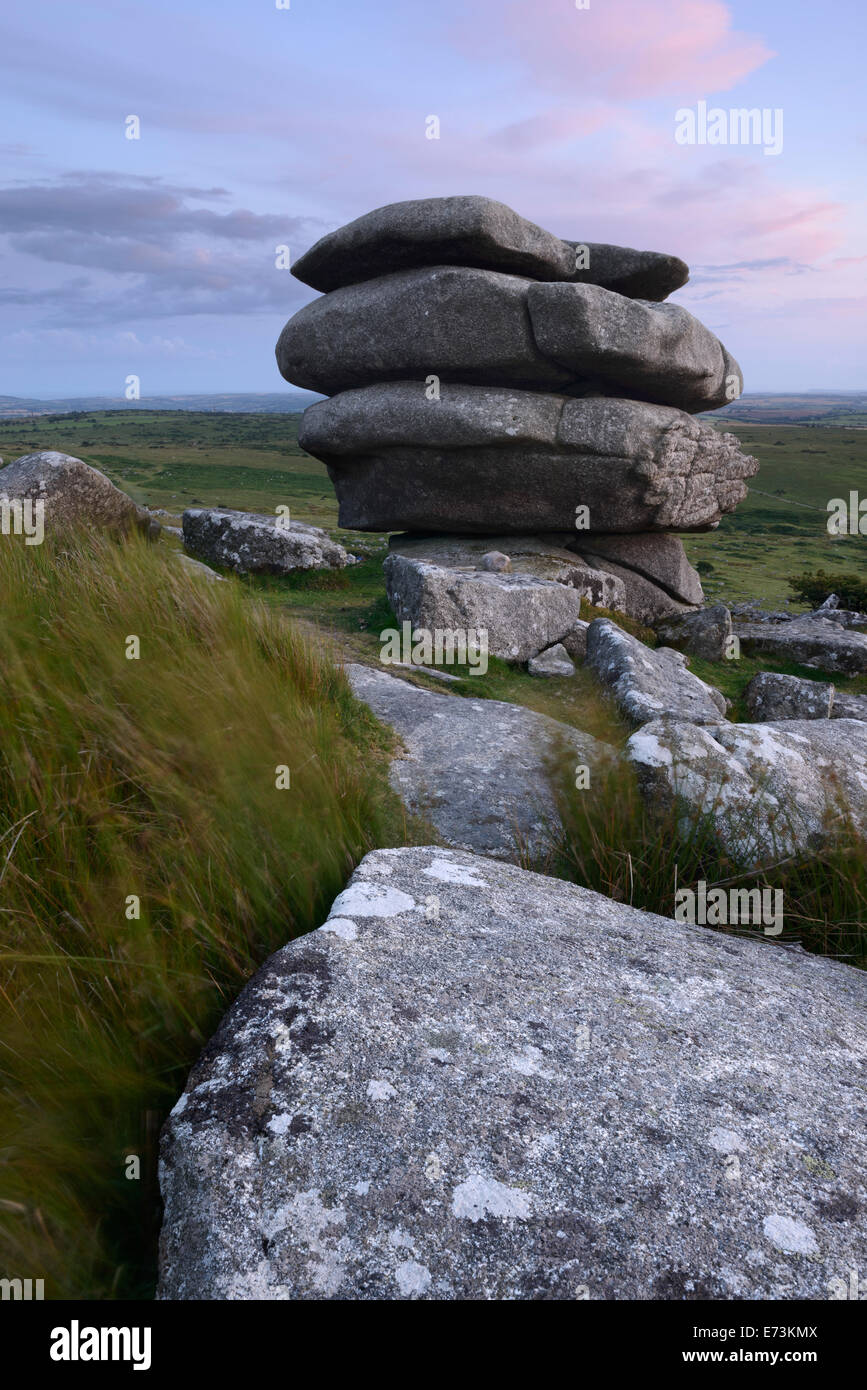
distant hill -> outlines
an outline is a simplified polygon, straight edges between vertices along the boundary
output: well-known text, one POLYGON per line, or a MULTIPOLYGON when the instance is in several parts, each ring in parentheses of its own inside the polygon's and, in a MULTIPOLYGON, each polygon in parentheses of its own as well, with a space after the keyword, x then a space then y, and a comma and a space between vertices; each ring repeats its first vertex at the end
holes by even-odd
POLYGON ((745 393, 736 401, 716 411, 707 414, 704 418, 736 420, 752 424, 788 424, 834 426, 867 426, 867 392, 811 392, 784 394, 760 393, 745 393))
POLYGON ((91 396, 76 398, 41 399, 0 396, 0 418, 26 418, 35 416, 116 410, 220 412, 231 413, 298 413, 322 397, 314 393, 300 390, 272 393, 237 393, 190 395, 153 395, 134 402, 123 398, 91 396))

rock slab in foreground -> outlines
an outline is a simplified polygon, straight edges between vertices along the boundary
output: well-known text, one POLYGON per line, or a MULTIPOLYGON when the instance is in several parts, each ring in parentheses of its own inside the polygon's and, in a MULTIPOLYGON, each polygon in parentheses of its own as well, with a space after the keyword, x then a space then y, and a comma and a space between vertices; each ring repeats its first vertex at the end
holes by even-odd
POLYGON ((726 711, 726 699, 718 690, 702 681, 687 669, 684 655, 670 648, 651 649, 607 619, 597 619, 589 625, 586 644, 586 664, 611 692, 621 712, 630 723, 640 725, 666 715, 699 724, 718 723, 726 711))
POLYGON ((255 514, 219 509, 187 509, 182 516, 184 545, 195 555, 211 563, 231 569, 240 574, 261 573, 283 574, 306 569, 342 568, 353 562, 353 557, 320 528, 294 521, 282 524, 276 516, 255 514))
POLYGON ((75 457, 58 451, 41 451, 22 456, 0 469, 0 500, 44 502, 45 534, 61 533, 73 525, 104 527, 124 532, 135 529, 151 536, 159 533, 159 525, 153 521, 147 509, 137 505, 101 472, 75 457))
POLYGON ((744 693, 745 706, 752 720, 759 721, 771 721, 795 719, 827 719, 831 717, 835 694, 834 685, 781 673, 760 672, 751 680, 744 693))
POLYGON ((626 751, 637 771, 642 790, 654 805, 663 806, 678 802, 684 809, 684 829, 692 829, 700 818, 707 816, 721 845, 737 863, 749 868, 797 853, 817 851, 839 839, 867 835, 867 723, 853 719, 819 720, 790 719, 756 724, 721 723, 704 727, 662 718, 646 724, 630 738, 626 751))
POLYGON ((277 951, 251 981, 205 1049, 163 1131, 160 1174, 165 1213, 161 1239, 159 1297, 165 1300, 547 1300, 822 1299, 864 1259, 867 1097, 853 1078, 864 1053, 867 976, 847 966, 762 942, 731 938, 627 907, 587 890, 474 856, 426 847, 376 851, 363 860, 323 927, 277 951))
POLYGON ((426 816, 447 845, 503 859, 539 859, 548 854, 561 828, 551 778, 580 764, 593 768, 615 755, 609 746, 572 727, 525 708, 503 702, 450 695, 419 688, 385 672, 352 663, 345 668, 355 695, 400 735, 406 755, 393 760, 388 777, 410 813, 426 816))

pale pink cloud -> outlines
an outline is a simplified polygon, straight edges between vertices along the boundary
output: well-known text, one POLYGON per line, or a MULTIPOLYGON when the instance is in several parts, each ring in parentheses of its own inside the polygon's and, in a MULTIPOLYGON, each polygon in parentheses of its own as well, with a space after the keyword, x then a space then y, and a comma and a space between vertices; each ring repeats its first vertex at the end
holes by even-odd
POLYGON ((648 4, 646 0, 606 0, 581 11, 565 0, 475 0, 466 17, 452 31, 453 41, 476 61, 512 59, 536 81, 581 95, 594 92, 629 101, 677 92, 685 99, 726 91, 774 56, 761 38, 734 30, 730 8, 719 0, 668 0, 663 4, 648 4))

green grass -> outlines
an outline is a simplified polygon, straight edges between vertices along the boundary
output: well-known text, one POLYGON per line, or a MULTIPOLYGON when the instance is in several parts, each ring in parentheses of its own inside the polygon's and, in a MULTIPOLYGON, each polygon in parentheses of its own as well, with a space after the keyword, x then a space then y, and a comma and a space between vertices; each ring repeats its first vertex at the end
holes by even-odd
MULTIPOLYGON (((827 849, 790 858, 783 850, 773 865, 746 873, 722 850, 709 817, 689 812, 678 802, 669 807, 647 804, 632 770, 622 764, 595 772, 590 788, 579 790, 560 774, 558 785, 563 832, 552 852, 548 871, 619 901, 670 918, 675 912, 675 888, 693 887, 702 879, 710 886, 783 889, 783 933, 770 939, 760 929, 740 927, 717 928, 734 934, 759 936, 771 948, 795 941, 811 952, 836 957, 856 966, 867 967, 867 843, 849 832, 827 849)), ((760 803, 744 807, 744 827, 770 811, 760 803)))
POLYGON ((3 1025, 0 1049, 0 1261, 4 1275, 46 1279, 46 1297, 150 1296, 159 1217, 155 1167, 158 1130, 204 1042, 245 980, 273 949, 319 924, 359 858, 373 846, 412 842, 413 833, 387 783, 388 738, 350 693, 342 676, 278 613, 259 604, 238 584, 212 584, 189 572, 161 548, 88 536, 27 549, 12 538, 0 539, 0 892, 3 1025), (141 1158, 141 1179, 124 1176, 128 1155, 141 1158), (290 767, 291 789, 276 788, 277 766, 290 767), (126 659, 128 636, 140 637, 140 659, 126 659), (127 916, 131 896, 139 898, 140 917, 127 916))

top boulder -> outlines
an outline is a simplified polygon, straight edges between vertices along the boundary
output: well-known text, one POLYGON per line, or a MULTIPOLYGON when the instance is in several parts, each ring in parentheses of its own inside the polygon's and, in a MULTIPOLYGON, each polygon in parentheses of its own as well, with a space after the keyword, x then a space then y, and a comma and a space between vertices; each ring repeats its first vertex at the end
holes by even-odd
POLYGON ((576 281, 599 284, 628 296, 660 301, 686 281, 689 269, 677 257, 600 244, 566 242, 522 217, 501 202, 478 196, 465 195, 400 202, 375 210, 323 237, 293 265, 294 276, 323 293, 400 270, 437 265, 455 265, 504 272, 545 281, 576 281), (590 254, 581 256, 583 269, 576 269, 579 244, 590 254))

